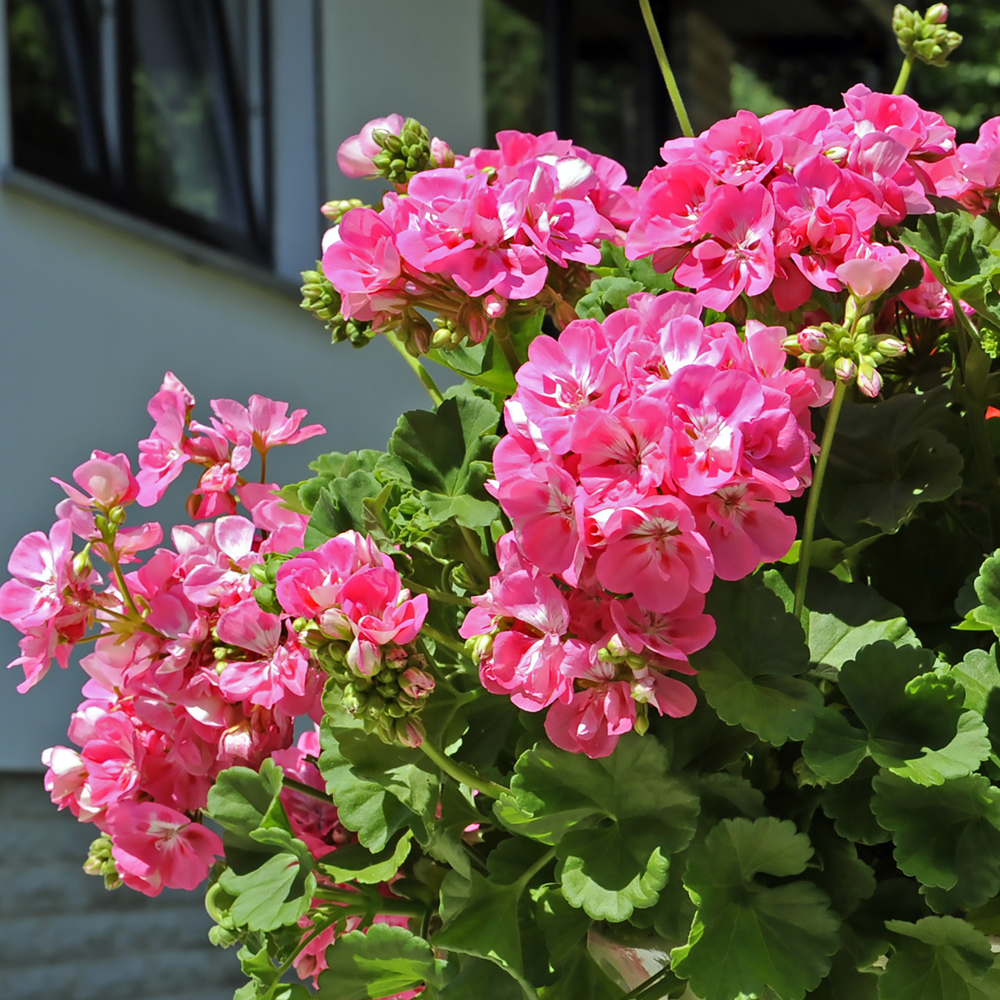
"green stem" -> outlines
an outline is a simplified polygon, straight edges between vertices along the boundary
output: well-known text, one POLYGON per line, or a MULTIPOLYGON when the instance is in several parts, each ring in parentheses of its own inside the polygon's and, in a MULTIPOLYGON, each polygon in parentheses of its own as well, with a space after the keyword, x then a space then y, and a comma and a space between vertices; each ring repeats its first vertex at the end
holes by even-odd
POLYGON ((137 626, 143 624, 143 617, 136 605, 128 587, 114 548, 115 532, 114 528, 109 527, 107 531, 101 531, 103 541, 107 555, 107 561, 111 567, 124 601, 136 621, 137 626))
POLYGON ((431 376, 417 358, 413 357, 395 331, 390 330, 386 334, 387 338, 400 354, 415 373, 428 393, 435 406, 439 406, 443 403, 444 398, 431 376))
POLYGON ((688 137, 694 137, 694 132, 674 76, 649 4, 649 0, 639 0, 646 27, 656 55, 672 104, 683 134, 688 137))
POLYGON ((421 634, 431 639, 436 643, 447 647, 467 658, 469 655, 464 642, 455 639, 425 623, 420 628, 421 634))
POLYGON ((494 339, 499 346, 512 373, 516 374, 521 364, 511 337, 509 327, 503 320, 499 319, 494 323, 493 330, 494 339))
POLYGON ((510 793, 508 789, 476 773, 448 756, 426 737, 420 744, 420 748, 441 770, 458 783, 474 789, 491 798, 498 799, 510 793))
MULTIPOLYGON (((372 910, 372 900, 368 897, 354 891, 330 889, 321 886, 314 892, 315 897, 326 901, 353 907, 363 912, 372 910)), ((426 907, 417 902, 400 899, 391 899, 383 897, 377 902, 377 913, 406 916, 422 916, 426 911, 426 907)))
POLYGON ((469 560, 483 588, 487 586, 493 574, 493 569, 482 554, 478 537, 469 528, 461 526, 460 531, 466 547, 469 560))
POLYGON ((799 558, 796 580, 793 611, 796 617, 801 619, 803 610, 810 563, 810 558, 823 480, 829 459, 837 423, 846 393, 847 383, 838 379, 835 383, 834 393, 829 408, 818 458, 808 499, 799 558))
POLYGON ((328 805, 334 805, 333 799, 326 793, 312 786, 285 775, 283 778, 283 787, 293 790, 311 797, 328 805))
POLYGON ((965 391, 965 415, 976 459, 987 493, 987 508, 992 539, 996 540, 1000 531, 1000 481, 986 423, 986 390, 990 369, 990 360, 979 344, 977 331, 957 298, 951 296, 954 314, 960 320, 957 335, 962 384, 965 391))
POLYGON ((407 578, 401 578, 402 585, 414 593, 421 593, 438 602, 458 605, 464 607, 473 607, 472 601, 467 598, 437 590, 433 588, 426 587, 407 578))
POLYGON ((522 890, 527 887, 533 877, 543 868, 552 861, 556 854, 556 849, 553 847, 547 851, 518 878, 515 884, 521 887, 522 890))
POLYGON ((670 966, 665 967, 646 980, 634 989, 621 997, 620 1000, 638 1000, 660 984, 660 982, 670 974, 670 966))
POLYGON ((908 54, 905 58, 900 70, 897 80, 891 93, 894 95, 902 95, 905 91, 915 59, 914 54, 908 54))

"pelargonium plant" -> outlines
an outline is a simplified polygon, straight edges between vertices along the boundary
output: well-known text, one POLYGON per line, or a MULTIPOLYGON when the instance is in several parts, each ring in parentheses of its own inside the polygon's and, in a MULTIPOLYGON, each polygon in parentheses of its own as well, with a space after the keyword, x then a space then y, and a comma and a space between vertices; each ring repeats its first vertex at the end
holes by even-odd
POLYGON ((330 201, 322 263, 306 275, 305 302, 341 341, 389 337, 426 386, 433 408, 403 414, 385 450, 321 454, 306 481, 280 486, 267 478, 268 452, 323 432, 283 402, 212 400, 207 424, 181 381, 170 373, 148 404, 153 426, 131 458, 97 451, 74 470, 52 527, 17 544, 0 595, 0 615, 21 630, 22 691, 81 647, 86 684, 65 745, 44 752, 52 801, 96 828, 85 870, 144 893, 205 887, 214 944, 235 947, 248 980, 236 1000, 358 1000, 381 997, 595 1000, 992 1000, 1000 995, 1000 605, 999 399, 1000 118, 984 123, 977 143, 956 144, 954 129, 902 93, 914 60, 941 64, 958 42, 939 3, 922 15, 897 7, 895 25, 906 63, 893 95, 853 86, 840 105, 737 116, 663 144, 662 162, 633 189, 620 165, 555 136, 502 132, 495 147, 459 155, 412 119, 378 118, 340 147, 345 174, 381 176, 391 185, 376 205, 330 201), (136 509, 155 505, 191 465, 201 471, 168 547, 159 523, 129 524, 136 509), (430 374, 434 363, 462 378, 442 393, 430 374))

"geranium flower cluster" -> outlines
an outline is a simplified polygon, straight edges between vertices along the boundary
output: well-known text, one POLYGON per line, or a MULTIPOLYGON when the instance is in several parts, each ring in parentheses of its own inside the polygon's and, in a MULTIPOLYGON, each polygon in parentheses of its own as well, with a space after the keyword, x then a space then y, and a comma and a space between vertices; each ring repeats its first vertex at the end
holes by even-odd
POLYGON ((283 563, 277 571, 276 596, 285 612, 297 619, 296 626, 305 641, 315 648, 328 672, 343 685, 344 706, 389 743, 398 741, 410 746, 419 746, 424 733, 416 717, 435 685, 422 655, 405 647, 415 639, 427 615, 428 601, 426 594, 411 595, 403 586, 390 557, 379 550, 372 541, 350 530, 283 563))
MULTIPOLYGON (((293 625, 293 618, 304 614, 301 561, 285 571, 282 586, 300 597, 287 614, 265 612, 256 599, 267 555, 302 548, 307 517, 280 506, 274 484, 246 482, 239 474, 256 450, 263 462, 270 448, 322 433, 320 425, 301 426, 304 410, 287 415, 287 406, 255 395, 247 407, 230 400, 214 400, 211 426, 191 423, 192 395, 170 373, 148 406, 156 427, 140 445, 139 472, 134 476, 127 456, 98 452, 76 469, 50 533, 32 532, 17 545, 8 564, 12 578, 0 588, 0 616, 22 631, 21 656, 10 664, 24 667, 23 692, 41 680, 53 660, 64 668, 75 645, 86 638, 95 645, 79 662, 89 677, 68 731, 74 747, 58 746, 45 751, 46 785, 54 801, 111 838, 106 858, 123 882, 152 896, 165 887, 195 888, 222 849, 218 836, 196 820, 218 773, 235 764, 258 767, 265 758, 290 746, 297 717, 321 718, 325 674, 293 625), (155 503, 188 461, 206 468, 188 506, 210 519, 172 529, 173 548, 160 546, 164 534, 158 523, 123 527, 128 505, 155 503), (109 564, 107 581, 92 566, 94 554, 109 564), (231 513, 238 497, 250 517, 231 513), (137 553, 156 548, 142 563, 137 553)), ((350 636, 360 669, 375 672, 383 647, 416 634, 419 600, 399 602, 399 577, 370 541, 352 533, 333 540, 322 550, 358 552, 369 573, 355 573, 335 595, 329 586, 323 594, 324 623, 337 617, 336 636, 350 636)))
POLYGON ((505 407, 507 434, 495 449, 493 490, 514 528, 498 543, 499 572, 460 630, 477 653, 483 685, 528 711, 548 710, 545 726, 550 739, 562 748, 596 757, 610 754, 622 733, 645 726, 647 705, 675 718, 692 712, 696 699, 690 687, 666 672, 693 673, 687 655, 707 645, 714 633, 714 621, 704 613, 704 597, 716 577, 733 581, 786 554, 796 535, 795 521, 775 505, 801 493, 810 480, 813 445, 808 409, 827 401, 832 387, 812 369, 785 370, 784 329, 750 321, 743 338, 730 323, 703 324, 701 298, 682 291, 660 295, 638 294, 603 323, 585 319, 570 324, 556 340, 543 336, 531 343, 528 362, 517 373, 518 388, 505 407))
MULTIPOLYGON (((482 342, 492 322, 507 313, 508 303, 532 300, 559 310, 558 288, 572 276, 557 273, 574 265, 594 265, 600 260, 602 239, 621 243, 635 213, 635 190, 627 185, 625 171, 619 164, 548 133, 538 136, 508 130, 497 135, 497 150, 474 149, 468 156, 454 157, 454 165, 422 170, 384 196, 381 209, 351 208, 325 236, 322 268, 342 298, 343 316, 372 322, 374 331, 402 326, 422 330, 419 349, 428 350, 431 327, 414 309, 427 308, 461 326, 461 337, 482 342)), ((362 133, 344 142, 341 162, 352 175, 364 170, 364 156, 374 157, 370 123, 362 133)), ((393 119, 380 119, 381 124, 392 128, 393 119)))
POLYGON ((652 169, 639 188, 639 216, 628 232, 626 255, 634 259, 652 254, 656 268, 665 272, 675 269, 675 281, 697 291, 704 305, 723 311, 740 295, 772 294, 779 311, 789 312, 805 304, 816 289, 837 294, 847 288, 861 300, 876 297, 892 285, 908 258, 905 251, 877 237, 881 227, 892 227, 908 215, 933 212, 928 196, 981 193, 997 180, 971 172, 959 179, 962 165, 981 162, 980 152, 964 146, 956 157, 955 131, 936 113, 925 111, 910 97, 874 93, 859 83, 844 94, 844 108, 836 110, 816 106, 776 112, 760 119, 746 110, 713 126, 698 137, 669 140, 660 150, 666 165, 652 169))

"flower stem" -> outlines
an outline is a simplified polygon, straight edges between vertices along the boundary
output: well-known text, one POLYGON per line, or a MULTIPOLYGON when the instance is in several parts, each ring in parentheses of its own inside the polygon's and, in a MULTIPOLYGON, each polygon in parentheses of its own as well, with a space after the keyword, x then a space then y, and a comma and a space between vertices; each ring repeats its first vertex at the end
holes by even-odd
POLYGON ((829 459, 836 427, 846 393, 847 383, 838 379, 835 383, 834 393, 829 408, 825 425, 819 454, 808 499, 796 578, 793 612, 797 618, 802 618, 815 526, 823 480, 829 459))
POLYGON ((694 137, 694 132, 674 76, 649 4, 649 0, 639 0, 640 5, 647 30, 676 115, 683 134, 688 137, 694 137))
POLYGON ((285 775, 283 777, 282 787, 304 794, 328 805, 334 805, 333 799, 326 793, 312 786, 285 775))
POLYGON ((552 847, 531 865, 525 871, 517 880, 516 884, 523 890, 530 883, 531 879, 555 857, 556 853, 555 847, 552 847))
POLYGON ((894 95, 902 95, 905 91, 915 58, 913 54, 908 54, 905 58, 900 70, 897 80, 891 93, 894 95))
POLYGON ((421 634, 432 640, 436 643, 447 647, 467 658, 468 658, 468 652, 464 643, 451 637, 429 625, 425 622, 420 629, 421 634))
POLYGON ((430 374, 424 367, 419 360, 411 355, 395 331, 389 330, 386 334, 387 338, 400 354, 415 373, 428 393, 435 406, 440 406, 444 398, 430 374))
POLYGON ((473 605, 470 599, 424 586, 407 578, 401 578, 402 585, 414 593, 421 593, 426 595, 431 599, 438 602, 458 605, 471 608, 473 605))
POLYGON ((521 364, 511 337, 509 328, 503 319, 498 319, 493 325, 493 335, 496 342, 499 346, 512 373, 516 374, 521 364))
POLYGON ((461 784, 474 789, 491 798, 497 799, 509 794, 509 789, 478 774, 448 756, 430 740, 426 738, 420 743, 420 749, 445 773, 454 780, 461 784))

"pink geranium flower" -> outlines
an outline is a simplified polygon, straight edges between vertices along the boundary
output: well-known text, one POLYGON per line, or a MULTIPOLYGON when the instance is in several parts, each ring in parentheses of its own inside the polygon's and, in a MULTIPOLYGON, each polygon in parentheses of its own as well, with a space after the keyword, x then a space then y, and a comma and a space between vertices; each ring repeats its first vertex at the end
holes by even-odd
POLYGON ((106 821, 113 845, 112 853, 116 866, 125 884, 149 896, 156 896, 165 888, 196 889, 207 877, 209 868, 223 851, 221 838, 202 824, 191 821, 187 816, 168 806, 152 802, 135 803, 123 801, 108 809, 106 821))

